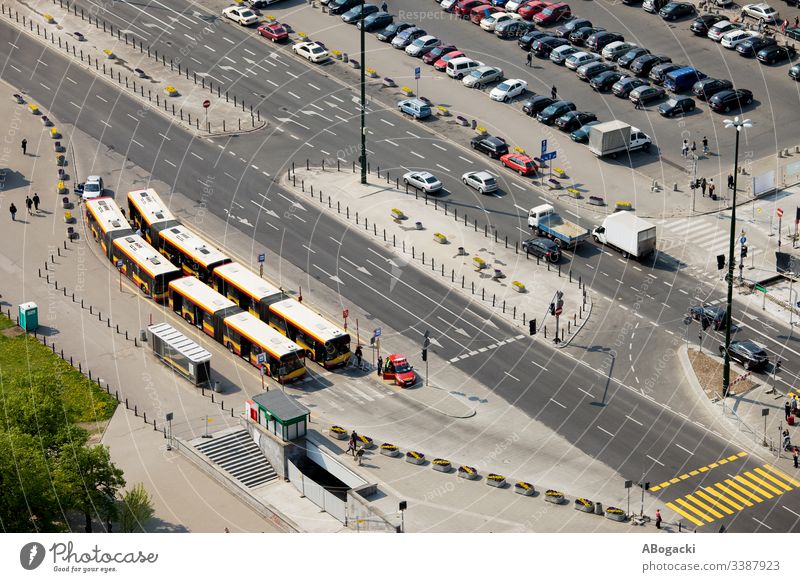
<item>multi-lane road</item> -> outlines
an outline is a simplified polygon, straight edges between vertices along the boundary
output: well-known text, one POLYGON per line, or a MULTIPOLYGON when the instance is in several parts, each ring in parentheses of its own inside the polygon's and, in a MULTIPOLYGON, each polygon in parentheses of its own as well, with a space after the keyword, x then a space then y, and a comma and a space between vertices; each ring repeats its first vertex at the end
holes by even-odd
MULTIPOLYGON (((271 181, 292 160, 319 157, 355 140, 359 130, 351 90, 295 60, 288 52, 252 59, 284 88, 271 94, 260 75, 243 77, 238 84, 254 93, 268 95, 272 127, 266 132, 221 141, 198 138, 173 125, 166 132, 160 114, 136 115, 142 104, 3 23, 2 36, 13 40, 2 45, 2 78, 32 95, 61 122, 73 124, 189 197, 213 176, 215 193, 207 202, 208 210, 226 219, 233 215, 247 220, 230 220, 230 227, 243 230, 260 245, 291 260, 309 273, 310 284, 337 287, 344 301, 378 314, 398 331, 413 338, 430 328, 438 339, 437 354, 446 359, 503 342, 485 356, 464 358, 453 364, 622 475, 636 479, 644 472, 652 483, 664 482, 721 458, 736 455, 738 449, 704 427, 647 396, 632 381, 630 368, 654 362, 660 349, 675 340, 668 336, 684 333, 681 321, 688 300, 711 293, 713 287, 684 273, 670 259, 638 267, 590 246, 573 262, 591 281, 591 289, 603 299, 598 314, 608 314, 608 325, 625 338, 630 365, 614 367, 611 381, 598 371, 604 346, 584 354, 585 347, 556 352, 539 338, 533 341, 439 282, 411 269, 399 281, 390 268, 391 254, 352 229, 343 232, 339 222, 299 203, 271 181), (630 309, 640 294, 644 298, 637 312, 630 309), (470 331, 470 339, 453 331, 457 327, 470 331), (368 274, 350 267, 354 264, 365 266, 368 274), (304 114, 311 107, 319 114, 304 114)), ((426 152, 437 164, 470 167, 484 163, 467 151, 377 107, 369 112, 372 158, 399 166, 420 166, 410 151, 426 152)), ((795 517, 783 509, 796 495, 792 489, 723 518, 728 529, 746 531, 757 529, 792 530, 798 525, 795 517)), ((248 51, 263 55, 263 45, 248 32, 224 26, 207 35, 208 56, 196 51, 191 56, 210 68, 224 54, 236 60, 248 51)), ((510 233, 524 226, 524 217, 512 210, 513 197, 489 199, 487 213, 499 230, 510 233)), ((702 473, 665 488, 665 502, 690 493, 717 474, 702 473)), ((482 204, 454 184, 447 185, 453 199, 475 208, 482 204)), ((146 24, 151 15, 136 9, 127 22, 146 24)), ((758 470, 764 463, 743 457, 741 470, 758 470)), ((205 22, 187 11, 169 22, 194 18, 197 28, 205 22)), ((133 5, 121 4, 122 18, 133 5)), ((530 205, 530 189, 523 204, 530 205)))

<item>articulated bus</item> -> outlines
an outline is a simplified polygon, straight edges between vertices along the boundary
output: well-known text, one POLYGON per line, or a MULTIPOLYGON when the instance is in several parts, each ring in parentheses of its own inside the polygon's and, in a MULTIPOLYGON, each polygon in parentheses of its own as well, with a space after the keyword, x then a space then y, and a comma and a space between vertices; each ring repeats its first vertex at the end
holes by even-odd
POLYGON ((350 335, 340 329, 294 299, 288 299, 271 304, 269 321, 270 325, 304 348, 308 357, 327 368, 345 364, 351 356, 350 347, 350 335))
POLYGON ((229 257, 214 247, 209 247, 205 241, 193 234, 181 224, 159 231, 159 239, 156 245, 159 251, 173 263, 181 268, 186 275, 194 276, 207 284, 211 279, 213 271, 216 267, 232 262, 229 257))
POLYGON ((225 334, 224 343, 230 350, 257 367, 262 367, 265 374, 273 377, 281 383, 291 382, 305 375, 304 357, 306 352, 301 347, 278 332, 267 324, 245 311, 228 317, 224 320, 225 328, 225 334), (263 363, 259 363, 260 356, 263 363))
POLYGON ((130 222, 141 231, 143 238, 152 245, 156 245, 158 240, 158 234, 161 230, 181 224, 179 220, 172 214, 153 188, 143 190, 131 191, 127 194, 130 222))
POLYGON ((132 229, 114 200, 109 197, 99 197, 85 201, 85 218, 87 226, 93 237, 101 246, 107 258, 111 258, 112 242, 117 238, 129 235, 133 233, 132 229))
POLYGON ((269 322, 269 306, 274 303, 286 299, 286 294, 278 288, 265 281, 249 269, 237 263, 229 263, 214 269, 212 281, 212 285, 217 291, 238 304, 242 309, 247 311, 264 322, 269 322))
POLYGON ((138 286, 144 294, 148 295, 157 302, 162 303, 167 299, 169 282, 183 276, 182 272, 168 261, 141 237, 137 235, 130 235, 114 239, 110 258, 115 265, 119 262, 123 263, 119 270, 138 286))
POLYGON ((169 282, 169 304, 172 310, 181 316, 189 323, 199 328, 219 342, 223 344, 225 331, 224 318, 243 312, 239 307, 194 277, 183 277, 169 282))

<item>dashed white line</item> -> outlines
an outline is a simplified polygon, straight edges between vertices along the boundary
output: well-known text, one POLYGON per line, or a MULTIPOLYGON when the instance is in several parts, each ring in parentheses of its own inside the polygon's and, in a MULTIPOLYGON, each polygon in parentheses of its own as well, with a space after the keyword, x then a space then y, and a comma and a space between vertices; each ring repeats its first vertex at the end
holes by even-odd
POLYGON ((48 91, 51 91, 51 89, 46 85, 40 82, 39 84, 48 91))
POLYGON ((615 434, 612 433, 602 427, 598 425, 596 425, 596 428, 601 431, 605 433, 613 438, 615 437, 615 434))
POLYGON ((589 396, 593 398, 594 396, 589 392, 581 388, 578 388, 578 390, 589 396))
POLYGON ((193 156, 202 161, 203 161, 203 158, 197 154, 193 152, 190 152, 192 156, 193 156))
POLYGON ((385 139, 384 141, 396 147, 399 147, 399 145, 392 141, 388 139, 385 139))
POLYGON ((222 39, 231 44, 235 44, 236 43, 232 40, 228 38, 223 36, 222 39))
POLYGON ((440 164, 437 163, 436 166, 449 173, 450 171, 449 169, 445 167, 440 164))
POLYGON ((72 83, 77 85, 78 83, 69 77, 65 77, 66 79, 67 80, 71 82, 72 83))
POLYGON ((19 68, 11 64, 8 65, 15 70, 20 73, 23 72, 19 68))
POLYGON ((555 400, 552 398, 550 398, 550 401, 554 403, 562 408, 566 409, 567 407, 559 402, 555 400))
POLYGON ((321 91, 321 89, 317 86, 309 82, 308 85, 309 86, 314 89, 318 91, 321 91))
POLYGON ((752 518, 752 519, 764 527, 770 530, 771 531, 774 529, 772 528, 763 522, 753 517, 752 518))
POLYGON ((626 419, 627 418, 636 424, 640 426, 643 426, 643 423, 640 422, 628 415, 626 415, 626 419))
POLYGON ((458 157, 462 160, 468 163, 473 163, 473 161, 464 157, 460 155, 458 157))
POLYGON ((289 71, 286 71, 286 73, 295 79, 299 78, 298 77, 298 76, 289 71))
POLYGON ((104 102, 104 103, 108 103, 108 101, 104 98, 98 94, 96 94, 97 99, 98 99, 104 102))
POLYGON ((135 144, 140 147, 144 147, 143 144, 142 144, 137 141, 133 139, 131 139, 131 142, 135 144))
POLYGON ((507 372, 504 372, 505 375, 514 380, 518 382, 519 382, 519 379, 512 375, 507 372))
POLYGON ((107 126, 109 129, 113 127, 109 124, 109 123, 104 120, 100 120, 100 122, 107 126))
POLYGON ((431 143, 432 146, 437 148, 441 150, 442 151, 447 151, 447 149, 435 143, 431 143))
POLYGON ((302 98, 298 95, 290 91, 287 91, 287 95, 288 94, 297 99, 301 99, 302 98))
POLYGON ((675 442, 675 446, 679 448, 684 451, 690 455, 691 455, 695 454, 691 451, 676 443, 675 442))
POLYGON ((70 104, 74 106, 75 107, 80 109, 81 107, 81 106, 71 101, 70 100, 70 104))
POLYGON ((269 79, 265 79, 266 81, 276 87, 279 87, 279 85, 273 81, 269 79))
POLYGON ((381 118, 380 121, 390 126, 394 127, 396 125, 386 120, 381 118))
POLYGON ((244 48, 243 51, 253 56, 256 56, 256 53, 253 52, 248 49, 244 48))
POLYGON ((421 137, 409 131, 406 131, 407 134, 415 138, 419 139, 421 137))
POLYGON ((665 466, 663 463, 649 455, 646 455, 646 457, 650 459, 662 467, 665 466))
POLYGON ((425 157, 421 155, 414 151, 410 151, 411 154, 421 159, 425 159, 425 157))
POLYGON ((165 139, 165 140, 170 141, 172 140, 163 134, 159 133, 158 135, 165 139))
POLYGON ((216 50, 212 48, 207 45, 204 45, 204 49, 205 48, 212 52, 216 53, 216 50))
POLYGON ((170 161, 166 159, 163 160, 163 161, 168 164, 172 166, 173 167, 177 167, 176 164, 175 164, 170 161))
POLYGON ((303 244, 302 246, 308 250, 310 252, 314 254, 316 254, 316 251, 315 251, 307 245, 303 244))
POLYGON ((48 65, 48 64, 41 60, 42 59, 37 59, 37 62, 47 67, 48 65))

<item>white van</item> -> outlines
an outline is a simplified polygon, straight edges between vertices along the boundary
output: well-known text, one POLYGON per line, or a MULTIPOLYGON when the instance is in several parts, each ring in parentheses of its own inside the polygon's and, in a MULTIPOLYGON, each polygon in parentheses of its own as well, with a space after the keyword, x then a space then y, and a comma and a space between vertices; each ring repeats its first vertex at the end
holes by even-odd
POLYGON ((476 61, 468 57, 459 57, 449 61, 446 68, 447 74, 451 77, 459 80, 479 67, 483 66, 483 62, 476 61))

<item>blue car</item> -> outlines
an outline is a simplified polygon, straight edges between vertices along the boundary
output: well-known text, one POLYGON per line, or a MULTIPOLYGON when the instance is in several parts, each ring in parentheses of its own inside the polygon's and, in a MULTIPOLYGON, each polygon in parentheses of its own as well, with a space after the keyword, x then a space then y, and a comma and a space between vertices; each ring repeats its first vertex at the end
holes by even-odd
POLYGON ((414 118, 420 120, 424 119, 432 115, 431 107, 421 99, 413 98, 401 101, 398 103, 398 107, 401 112, 414 118))
POLYGON ((491 0, 491 4, 494 6, 499 7, 503 7, 507 4, 508 0, 491 0))

